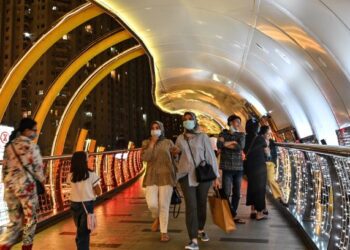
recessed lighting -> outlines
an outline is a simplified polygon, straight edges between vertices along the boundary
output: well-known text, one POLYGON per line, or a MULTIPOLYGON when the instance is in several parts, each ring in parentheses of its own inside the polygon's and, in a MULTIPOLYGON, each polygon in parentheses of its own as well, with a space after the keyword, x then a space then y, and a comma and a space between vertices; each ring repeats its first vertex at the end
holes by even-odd
POLYGON ((217 35, 216 34, 216 38, 221 39, 223 39, 223 36, 217 35))
POLYGON ((151 7, 146 7, 145 10, 151 10, 153 8, 151 7))

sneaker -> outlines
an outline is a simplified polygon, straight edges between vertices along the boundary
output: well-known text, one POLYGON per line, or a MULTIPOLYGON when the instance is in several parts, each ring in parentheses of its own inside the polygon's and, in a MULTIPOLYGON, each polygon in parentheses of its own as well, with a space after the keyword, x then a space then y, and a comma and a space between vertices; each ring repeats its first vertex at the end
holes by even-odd
POLYGON ((206 242, 210 240, 208 236, 205 232, 200 232, 202 233, 198 233, 198 238, 202 241, 206 242))
POLYGON ((198 244, 194 243, 195 242, 190 242, 186 247, 185 245, 185 249, 194 250, 199 250, 199 248, 198 244))

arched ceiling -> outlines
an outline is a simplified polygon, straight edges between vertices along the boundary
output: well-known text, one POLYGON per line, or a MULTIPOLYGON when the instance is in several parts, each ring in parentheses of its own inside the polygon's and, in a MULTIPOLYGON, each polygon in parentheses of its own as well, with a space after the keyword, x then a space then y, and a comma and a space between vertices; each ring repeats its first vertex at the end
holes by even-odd
POLYGON ((160 107, 167 111, 178 112, 184 109, 194 109, 206 116, 212 117, 220 124, 225 124, 226 117, 235 112, 244 114, 244 104, 248 101, 262 114, 269 111, 279 129, 289 126, 294 126, 302 138, 314 134, 320 139, 325 139, 330 144, 337 144, 335 130, 350 125, 349 115, 350 111, 349 79, 350 75, 350 28, 350 2, 346 0, 224 0, 220 1, 198 0, 93 0, 98 4, 115 16, 143 42, 153 59, 155 75, 155 100, 160 107))

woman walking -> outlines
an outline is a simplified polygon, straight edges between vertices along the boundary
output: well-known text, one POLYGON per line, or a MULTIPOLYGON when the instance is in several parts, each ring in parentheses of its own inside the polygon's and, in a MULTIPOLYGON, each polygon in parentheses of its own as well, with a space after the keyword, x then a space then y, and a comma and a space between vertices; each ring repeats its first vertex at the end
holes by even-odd
POLYGON ((173 188, 176 184, 176 179, 175 170, 170 152, 171 148, 173 148, 174 144, 171 140, 165 138, 163 122, 155 121, 151 123, 151 138, 142 142, 142 160, 147 162, 147 170, 144 178, 143 185, 146 189, 146 201, 154 219, 152 226, 152 231, 157 232, 159 225, 161 235, 160 239, 162 242, 166 242, 170 240, 167 230, 168 228, 169 208, 173 191, 173 188))
POLYGON ((245 169, 248 179, 247 197, 246 204, 247 206, 251 206, 251 218, 255 218, 257 220, 262 220, 268 218, 262 213, 266 208, 265 198, 266 190, 267 174, 265 154, 265 149, 267 148, 267 144, 264 137, 260 135, 257 135, 259 129, 259 125, 258 121, 254 119, 249 119, 246 124, 246 144, 244 150, 246 156, 245 165, 245 169))
POLYGON ((28 250, 32 249, 37 222, 37 211, 39 207, 38 196, 36 186, 36 180, 43 184, 45 180, 43 169, 43 163, 39 148, 33 141, 37 135, 37 122, 29 118, 25 118, 20 121, 19 127, 11 134, 10 139, 6 146, 4 155, 3 178, 5 189, 4 199, 7 203, 9 216, 10 221, 5 232, 1 235, 0 244, 0 250, 4 250, 11 249, 12 245, 16 242, 17 238, 23 229, 23 244, 22 249, 28 250), (25 221, 24 225, 22 227, 22 221, 25 221))
POLYGON ((74 222, 77 229, 76 238, 76 245, 78 250, 89 250, 90 238, 90 231, 87 224, 87 213, 93 214, 94 199, 95 200, 97 195, 101 195, 100 179, 96 173, 89 170, 88 165, 88 154, 82 151, 78 151, 73 154, 71 161, 71 173, 67 177, 67 182, 71 187, 71 194, 70 198, 71 202, 71 212, 73 216, 74 222))
POLYGON ((259 135, 263 136, 268 146, 265 150, 266 157, 267 177, 267 183, 271 190, 271 192, 274 198, 278 200, 281 204, 287 207, 289 205, 284 201, 283 197, 283 194, 278 183, 276 182, 275 177, 275 170, 277 162, 277 151, 275 142, 271 137, 271 131, 269 127, 265 125, 260 128, 259 135))
MULTIPOLYGON (((212 182, 197 182, 195 171, 200 162, 204 160, 211 165, 217 177, 219 177, 218 167, 215 155, 210 143, 209 137, 205 134, 200 132, 197 119, 195 114, 191 112, 185 112, 183 118, 184 133, 178 136, 176 143, 176 147, 172 150, 173 155, 180 155, 177 171, 180 184, 184 195, 186 207, 186 224, 190 242, 184 249, 196 250, 199 249, 198 244, 198 237, 203 241, 209 241, 209 236, 205 233, 204 228, 206 220, 206 213, 208 192, 212 182)), ((219 182, 217 178, 214 182, 214 186, 218 186, 219 182)))

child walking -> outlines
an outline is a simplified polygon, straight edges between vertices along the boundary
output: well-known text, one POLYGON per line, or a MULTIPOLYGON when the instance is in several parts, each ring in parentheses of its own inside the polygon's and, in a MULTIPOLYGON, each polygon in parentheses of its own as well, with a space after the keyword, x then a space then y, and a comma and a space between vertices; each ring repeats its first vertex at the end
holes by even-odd
POLYGON ((94 199, 95 201, 96 195, 101 195, 100 179, 96 173, 89 170, 88 165, 88 154, 82 151, 78 151, 73 154, 71 162, 71 172, 67 178, 67 183, 69 183, 71 187, 71 194, 70 198, 71 202, 71 212, 73 216, 74 222, 77 228, 76 239, 76 245, 78 250, 89 250, 90 236, 90 231, 87 226, 87 213, 93 213, 94 199))

